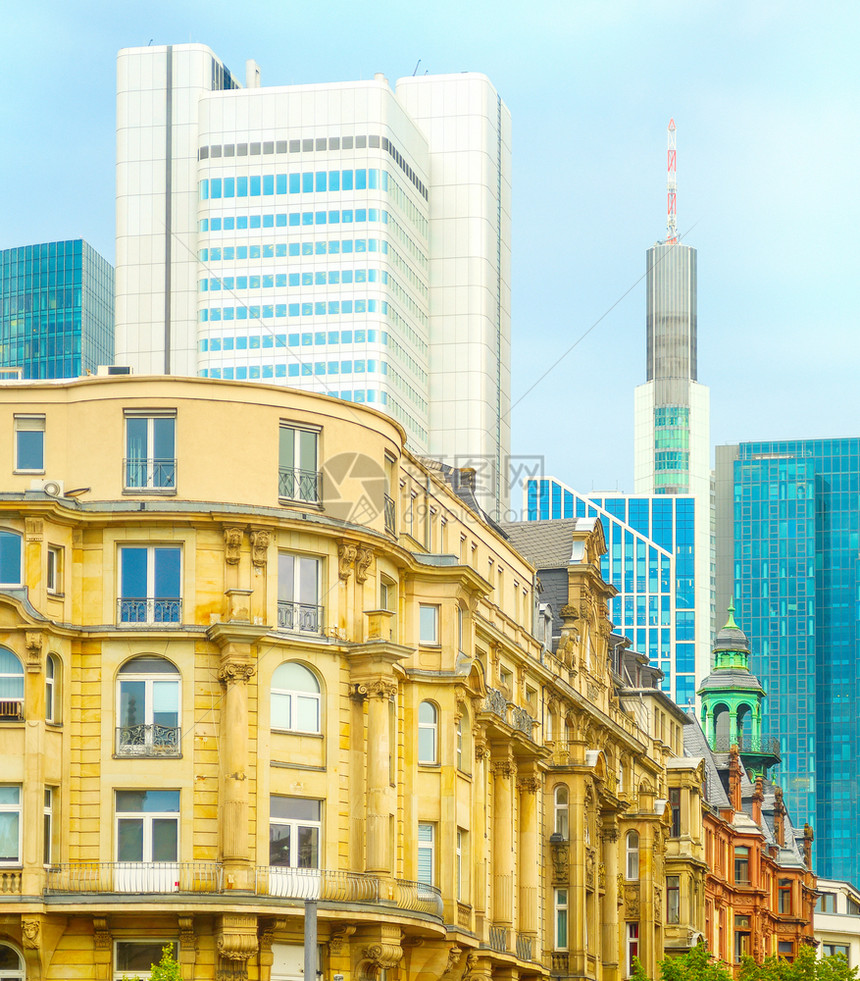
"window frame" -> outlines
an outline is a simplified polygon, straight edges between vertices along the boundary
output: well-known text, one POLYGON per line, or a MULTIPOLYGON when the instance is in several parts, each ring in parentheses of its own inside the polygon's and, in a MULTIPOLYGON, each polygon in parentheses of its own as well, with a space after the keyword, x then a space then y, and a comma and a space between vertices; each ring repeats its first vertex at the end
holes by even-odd
POLYGON ((625 977, 631 977, 634 972, 634 967, 633 960, 639 957, 639 952, 640 934, 638 921, 626 921, 625 940, 626 965, 627 969, 625 977))
POLYGON ((733 870, 734 884, 747 886, 751 885, 750 871, 751 865, 751 851, 749 846, 735 845, 733 851, 733 870), (745 869, 745 876, 738 873, 743 869, 745 869))
POLYGON ((53 818, 54 814, 55 788, 47 785, 44 788, 43 813, 43 863, 45 867, 50 867, 54 864, 53 860, 54 844, 54 823, 53 818))
POLYGON ((418 821, 418 833, 416 839, 417 856, 416 873, 416 880, 420 885, 436 886, 437 875, 436 856, 437 826, 435 822, 426 822, 418 821), (421 876, 421 851, 429 853, 429 881, 421 876), (429 836, 422 839, 422 829, 426 835, 429 831, 429 836))
POLYGON ((270 727, 271 731, 316 735, 321 735, 323 722, 322 717, 323 700, 321 680, 312 669, 300 661, 294 660, 287 660, 278 665, 273 672, 270 687, 270 727), (292 688, 276 688, 276 676, 281 669, 289 665, 296 665, 307 673, 318 687, 315 693, 292 688), (300 700, 307 700, 315 702, 316 722, 316 729, 305 729, 291 723, 299 718, 298 704, 300 700), (288 699, 290 725, 286 727, 275 723, 274 699, 275 694, 288 699))
POLYGON ((62 706, 58 699, 61 695, 62 663, 58 655, 53 652, 49 652, 46 657, 45 672, 45 722, 55 725, 62 723, 62 706))
MULTIPOLYGON (((184 549, 182 544, 151 542, 153 543, 123 542, 117 544, 117 625, 124 627, 136 627, 143 626, 170 627, 181 626, 183 622, 183 605, 184 549), (146 596, 142 597, 126 595, 123 571, 124 552, 133 550, 146 552, 146 596), (155 596, 156 572, 156 556, 159 551, 178 553, 177 596, 155 596), (144 619, 126 619, 125 603, 143 604, 144 619), (159 603, 166 604, 167 617, 158 617, 159 603)), ((132 612, 134 608, 128 607, 128 613, 132 612)))
POLYGON ((125 409, 123 413, 125 454, 123 462, 123 492, 127 494, 150 494, 173 495, 177 494, 177 410, 169 408, 161 409, 125 409), (173 420, 172 435, 173 457, 158 457, 154 456, 155 446, 156 420, 173 420), (134 456, 131 451, 129 422, 146 420, 146 456, 134 456), (139 478, 133 483, 130 478, 135 473, 145 473, 143 482, 139 478))
POLYGON ((320 869, 323 852, 323 800, 315 798, 283 794, 270 794, 269 799, 270 806, 269 821, 269 868, 280 869, 320 869), (301 817, 274 817, 272 813, 272 805, 275 800, 294 801, 306 801, 318 805, 319 820, 301 817), (290 829, 287 864, 272 864, 272 826, 285 827, 290 829), (299 836, 302 829, 311 829, 316 831, 316 865, 294 864, 294 860, 301 860, 299 836))
POLYGON ((568 841, 570 837, 570 795, 569 788, 565 783, 560 783, 555 786, 553 794, 553 823, 554 833, 562 835, 564 840, 568 841), (565 801, 560 799, 564 795, 565 801))
POLYGON ((668 793, 668 801, 670 809, 670 826, 669 837, 677 838, 681 836, 682 832, 682 793, 680 788, 669 788, 668 793))
POLYGON ((282 420, 279 422, 278 441, 278 497, 280 501, 296 502, 307 505, 320 506, 322 477, 320 470, 322 427, 282 420), (313 466, 310 470, 304 466, 302 441, 297 437, 299 433, 313 436, 313 466), (282 434, 286 431, 292 432, 292 454, 288 454, 282 434), (287 455, 292 457, 290 464, 285 462, 287 455))
POLYGON ((49 544, 46 550, 46 591, 53 596, 64 596, 64 587, 63 575, 64 567, 64 547, 49 544))
POLYGON ((116 734, 115 753, 118 757, 129 758, 175 757, 181 755, 182 675, 175 663, 160 655, 136 655, 122 663, 116 675, 115 702, 116 734), (155 684, 175 685, 176 726, 167 726, 155 722, 155 684), (143 721, 132 725, 123 725, 123 687, 125 683, 144 684, 143 721), (133 670, 134 663, 142 661, 160 661, 174 670, 160 671, 142 669, 138 671, 133 670), (136 729, 143 727, 143 742, 121 742, 121 730, 136 729), (160 741, 157 729, 165 730, 160 741))
POLYGON ((570 927, 569 914, 569 889, 565 887, 556 887, 553 891, 553 942, 555 951, 568 951, 570 939, 569 932, 570 927))
POLYGON ((439 766, 439 708, 435 702, 425 699, 419 704, 417 716, 417 741, 418 751, 417 758, 419 765, 430 766, 439 766), (425 757, 426 739, 422 741, 422 732, 431 734, 432 744, 432 758, 425 757), (422 708, 426 705, 434 712, 432 721, 422 721, 422 708))
POLYGON ((792 915, 793 911, 793 883, 791 878, 781 877, 777 879, 777 912, 781 915, 792 915))
POLYGON ((45 448, 46 416, 42 413, 14 413, 13 422, 15 434, 15 444, 14 448, 15 456, 13 472, 17 474, 45 474, 45 448), (21 446, 20 437, 22 433, 41 432, 40 451, 41 467, 21 467, 21 446), (28 425, 28 423, 41 423, 41 425, 28 425))
POLYGON ((180 860, 180 835, 181 791, 177 789, 149 790, 140 790, 120 787, 114 789, 114 826, 116 862, 125 865, 143 865, 166 866, 176 865, 180 860), (176 810, 150 811, 143 809, 136 811, 119 811, 118 806, 118 794, 126 792, 148 793, 176 793, 177 803, 176 810), (156 820, 173 822, 175 829, 174 839, 176 858, 160 860, 153 859, 153 825, 156 820), (141 845, 142 858, 138 859, 120 858, 120 821, 140 820, 142 824, 141 845))
POLYGON ((0 855, 0 868, 17 868, 23 866, 23 857, 22 853, 23 843, 23 785, 14 783, 1 783, 0 789, 12 789, 17 790, 17 802, 0 802, 0 815, 11 814, 17 816, 17 841, 16 856, 4 858, 0 855))
POLYGON ((281 549, 278 552, 277 611, 277 629, 293 633, 319 635, 323 633, 325 625, 325 607, 320 601, 322 597, 323 557, 281 549), (314 576, 315 588, 314 602, 310 603, 302 600, 302 582, 300 563, 305 561, 314 563, 316 567, 314 576), (282 588, 286 583, 286 578, 283 574, 282 563, 289 558, 292 563, 292 599, 282 598, 282 588), (295 626, 297 614, 300 625, 295 626))
POLYGON ((18 968, 14 970, 0 970, 0 981, 26 981, 26 968, 23 956, 19 949, 7 940, 3 939, 0 943, 0 948, 6 948, 14 952, 18 959, 18 968))
POLYGON ((24 563, 23 544, 23 536, 18 532, 10 528, 0 528, 0 543, 6 538, 17 540, 18 548, 17 569, 18 575, 16 580, 7 580, 4 574, 5 570, 2 560, 2 549, 0 546, 0 588, 20 588, 23 584, 24 563))
POLYGON ((625 839, 625 877, 627 881, 639 881, 640 877, 640 864, 639 860, 640 844, 640 836, 636 830, 632 829, 626 832, 625 839))
POLYGON ((419 646, 440 646, 440 608, 439 604, 431 604, 419 603, 419 646), (430 633, 425 634, 425 625, 429 626, 432 625, 432 639, 429 639, 430 633), (425 610, 428 614, 432 614, 432 624, 425 621, 425 610))
POLYGON ((137 945, 143 947, 158 946, 160 956, 164 947, 169 945, 173 947, 172 956, 178 960, 179 952, 179 941, 169 939, 161 940, 120 938, 113 941, 113 963, 114 969, 112 973, 113 981, 126 981, 129 977, 129 971, 134 970, 134 977, 140 981, 149 981, 152 975, 152 971, 147 971, 136 968, 126 968, 121 970, 116 967, 118 959, 117 955, 120 944, 137 945))
POLYGON ((681 879, 680 875, 666 875, 666 923, 672 925, 680 924, 681 900, 681 879))

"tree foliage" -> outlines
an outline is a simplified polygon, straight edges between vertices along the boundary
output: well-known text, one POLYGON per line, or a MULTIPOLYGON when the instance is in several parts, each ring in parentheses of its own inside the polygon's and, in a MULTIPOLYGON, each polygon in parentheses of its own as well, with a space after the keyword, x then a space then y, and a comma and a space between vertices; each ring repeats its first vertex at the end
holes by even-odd
MULTIPOLYGON (((173 958, 173 944, 168 944, 162 950, 162 955, 158 964, 152 965, 152 971, 150 975, 151 981, 182 981, 179 963, 173 958)), ((140 981, 139 977, 134 979, 125 979, 125 981, 140 981)))
MULTIPOLYGON (((737 981, 858 981, 858 969, 849 967, 847 960, 842 953, 819 959, 811 946, 801 945, 796 957, 791 962, 782 957, 774 956, 766 958, 762 964, 758 964, 750 957, 744 957, 737 981)), ((676 957, 667 957, 660 962, 660 981, 733 981, 733 974, 728 965, 711 955, 704 943, 700 943, 687 953, 676 957)), ((637 959, 631 981, 650 981, 637 959)))

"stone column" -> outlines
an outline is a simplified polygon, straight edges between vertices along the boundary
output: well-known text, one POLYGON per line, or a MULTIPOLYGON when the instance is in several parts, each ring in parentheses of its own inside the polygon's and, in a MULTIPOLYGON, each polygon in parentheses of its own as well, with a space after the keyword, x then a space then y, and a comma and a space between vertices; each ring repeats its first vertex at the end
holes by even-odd
POLYGON ((493 761, 492 765, 494 777, 493 800, 494 817, 493 824, 493 871, 494 875, 493 906, 493 921, 495 925, 510 929, 513 925, 514 854, 512 836, 513 808, 513 791, 512 786, 516 772, 513 758, 507 757, 493 761))
POLYGON ((253 886, 250 844, 254 837, 249 826, 249 778, 254 762, 250 759, 248 705, 248 684, 257 669, 252 647, 266 631, 265 627, 230 622, 212 625, 208 632, 209 638, 221 648, 218 676, 224 691, 221 712, 220 736, 221 849, 226 889, 250 890, 253 886))
POLYGON ((23 785, 22 796, 23 815, 30 815, 30 820, 24 821, 22 831, 23 868, 21 880, 21 892, 25 895, 39 895, 44 887, 45 881, 43 843, 43 822, 41 818, 44 805, 45 676, 44 669, 43 635, 37 631, 27 631, 25 635, 26 655, 25 691, 24 706, 27 721, 24 732, 24 772, 28 775, 23 785))
POLYGON ((487 772, 488 750, 484 727, 476 724, 473 734, 474 751, 473 798, 473 877, 472 896, 475 915, 475 931, 481 940, 487 940, 485 924, 488 907, 487 857, 487 772))
POLYGON ((612 823, 605 823, 602 833, 602 845, 605 885, 601 915, 602 925, 602 957, 604 981, 616 981, 619 977, 619 939, 618 916, 619 895, 618 886, 618 864, 619 832, 617 824, 613 819, 612 823))
POLYGON ((398 686, 394 679, 377 679, 360 686, 366 691, 368 698, 366 823, 366 870, 377 875, 390 876, 392 872, 389 829, 390 819, 390 781, 389 777, 390 733, 389 702, 397 694, 398 686))
POLYGON ((519 900, 518 907, 520 932, 536 937, 538 929, 540 863, 538 845, 538 818, 537 795, 541 785, 540 777, 533 772, 520 778, 517 785, 520 793, 519 828, 519 900))

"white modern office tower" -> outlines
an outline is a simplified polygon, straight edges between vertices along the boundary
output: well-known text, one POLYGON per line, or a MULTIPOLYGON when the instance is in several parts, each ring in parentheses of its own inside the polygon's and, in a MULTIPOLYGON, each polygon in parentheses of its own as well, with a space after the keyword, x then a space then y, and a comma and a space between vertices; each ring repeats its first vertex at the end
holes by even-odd
POLYGON ((405 425, 412 450, 475 469, 480 502, 491 512, 507 501, 510 377, 510 115, 487 78, 469 73, 400 79, 393 90, 382 75, 360 82, 261 88, 258 67, 249 61, 243 88, 211 50, 201 44, 124 49, 118 56, 117 149, 116 361, 140 373, 164 373, 233 379, 260 379, 375 405, 405 425))
POLYGON ((688 495, 694 501, 694 593, 696 616, 695 671, 699 682, 710 672, 712 623, 712 480, 710 457, 709 389, 697 381, 697 254, 694 248, 669 239, 647 250, 646 303, 646 382, 634 390, 634 490, 637 495, 688 495))

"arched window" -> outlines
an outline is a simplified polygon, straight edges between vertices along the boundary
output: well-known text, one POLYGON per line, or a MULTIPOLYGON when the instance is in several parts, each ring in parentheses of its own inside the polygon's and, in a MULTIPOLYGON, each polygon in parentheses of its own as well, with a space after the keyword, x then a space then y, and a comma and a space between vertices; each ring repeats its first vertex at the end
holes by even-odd
POLYGON ((639 879, 639 834, 632 830, 627 832, 626 839, 626 879, 634 881, 639 879))
POLYGON ((45 681, 45 720, 50 723, 59 723, 61 719, 61 705, 60 700, 61 684, 61 663, 57 655, 49 653, 46 658, 45 681))
POLYGON ((752 708, 748 705, 742 702, 737 709, 737 727, 739 747, 742 750, 759 749, 752 745, 753 717, 752 708))
POLYGON ((22 536, 14 532, 0 529, 0 586, 20 586, 22 581, 22 536))
POLYGON ((25 975, 21 957, 13 948, 4 944, 0 944, 0 978, 4 981, 24 981, 25 975))
POLYGON ((567 786, 563 784, 556 785, 554 796, 554 832, 563 836, 566 841, 569 837, 569 791, 567 786))
POLYGON ((456 726, 456 764, 458 769, 465 772, 471 772, 471 741, 469 737, 471 729, 467 707, 461 702, 458 706, 459 714, 456 726))
POLYGON ((715 740, 715 747, 717 751, 724 752, 729 751, 730 747, 730 713, 727 705, 721 703, 714 708, 714 716, 713 720, 715 740))
POLYGON ((18 658, 10 651, 0 648, 0 719, 21 718, 22 714, 24 694, 24 673, 22 665, 18 658))
POLYGON ((118 724, 116 735, 116 752, 118 756, 180 756, 180 674, 175 665, 161 657, 145 655, 132 658, 120 668, 117 681, 118 724))
POLYGON ((424 764, 434 764, 438 763, 437 742, 438 716, 436 707, 433 703, 427 701, 420 703, 418 717, 418 762, 424 764))
POLYGON ((272 677, 271 696, 271 728, 297 732, 316 733, 321 732, 321 690, 317 678, 308 668, 297 662, 285 662, 276 669, 272 677))

